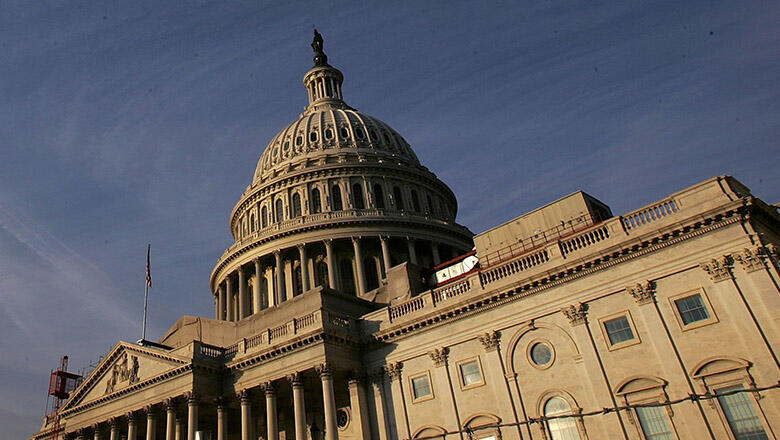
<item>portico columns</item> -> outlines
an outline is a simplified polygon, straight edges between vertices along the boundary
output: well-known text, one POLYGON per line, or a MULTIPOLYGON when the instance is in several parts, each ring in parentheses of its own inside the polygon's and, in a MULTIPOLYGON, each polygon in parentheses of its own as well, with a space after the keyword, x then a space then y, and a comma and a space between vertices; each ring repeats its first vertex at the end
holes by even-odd
POLYGON ((225 282, 227 308, 227 312, 226 321, 234 321, 233 304, 233 290, 231 281, 230 276, 225 278, 225 282))
POLYGON ((215 402, 217 413, 216 439, 217 440, 226 440, 227 436, 226 435, 226 415, 224 405, 224 398, 217 398, 215 402))
POLYGON ((431 247, 433 260, 433 265, 435 266, 440 264, 441 260, 439 252, 438 245, 436 242, 432 241, 431 243, 431 247))
MULTIPOLYGON (((166 410, 166 440, 174 440, 175 430, 174 432, 176 415, 175 410, 175 404, 173 399, 166 399, 164 403, 166 410)), ((220 292, 220 297, 223 297, 223 292, 220 292)))
POLYGON ((277 305, 281 303, 282 298, 284 289, 283 280, 283 272, 284 268, 282 264, 281 251, 275 251, 274 254, 276 267, 275 268, 275 292, 276 290, 275 302, 277 305))
POLYGON ((238 320, 240 320, 247 316, 247 309, 246 280, 245 273, 243 267, 239 266, 238 271, 238 305, 239 311, 238 320))
POLYGON ((188 394, 187 398, 188 408, 187 438, 187 440, 195 440, 195 434, 198 429, 198 410, 199 396, 194 392, 188 394))
POLYGON ((182 440, 183 438, 183 426, 184 424, 183 419, 178 416, 176 417, 175 426, 175 435, 174 440, 182 440))
POLYGON ((133 412, 130 412, 127 414, 128 422, 127 439, 130 440, 136 440, 136 424, 133 412))
POLYGON ((380 236, 380 242, 384 268, 385 277, 387 277, 387 273, 391 265, 390 255, 388 241, 389 237, 385 236, 380 236))
POLYGON ((266 408, 266 423, 268 432, 267 433, 267 440, 278 440, 277 411, 275 390, 272 383, 268 382, 265 386, 266 408))
POLYGON ((146 417, 147 421, 146 426, 146 440, 155 440, 156 436, 156 422, 155 411, 154 407, 150 405, 150 406, 145 407, 146 417))
POLYGON ((414 238, 407 238, 407 242, 409 258, 409 263, 414 264, 418 264, 417 259, 415 248, 414 238))
POLYGON ((217 319, 224 320, 228 320, 228 317, 226 315, 226 306, 225 289, 220 285, 218 288, 218 298, 219 318, 217 319))
POLYGON ((95 424, 93 427, 93 440, 101 440, 100 429, 99 424, 95 424))
POLYGON ((310 289, 309 274, 307 257, 306 252, 305 243, 297 246, 299 252, 301 268, 302 286, 302 291, 305 292, 310 289))
POLYGON ((241 415, 241 440, 250 440, 252 436, 251 431, 252 426, 251 413, 250 399, 248 390, 242 390, 236 394, 240 401, 241 415))
POLYGON ((324 413, 325 419, 326 440, 338 440, 338 434, 336 408, 333 381, 331 368, 327 364, 323 364, 317 367, 317 371, 320 376, 322 384, 324 413))
POLYGON ((352 237, 352 241, 353 245, 355 260, 357 285, 357 291, 358 295, 365 293, 365 278, 363 268, 362 260, 362 256, 360 248, 359 238, 355 237, 352 237))
POLYGON ((292 388, 294 412, 295 434, 295 440, 306 440, 306 416, 304 394, 304 386, 302 382, 300 373, 295 373, 288 376, 288 380, 290 381, 292 388))
POLYGON ((109 420, 110 430, 110 440, 119 440, 119 421, 117 418, 113 418, 109 420))
POLYGON ((252 300, 254 313, 258 313, 261 309, 261 284, 262 270, 259 258, 254 260, 255 272, 255 280, 252 286, 253 288, 253 293, 252 300))
POLYGON ((332 249, 332 240, 327 238, 324 242, 326 253, 326 259, 328 271, 328 281, 330 289, 338 290, 336 283, 336 270, 334 257, 332 249))

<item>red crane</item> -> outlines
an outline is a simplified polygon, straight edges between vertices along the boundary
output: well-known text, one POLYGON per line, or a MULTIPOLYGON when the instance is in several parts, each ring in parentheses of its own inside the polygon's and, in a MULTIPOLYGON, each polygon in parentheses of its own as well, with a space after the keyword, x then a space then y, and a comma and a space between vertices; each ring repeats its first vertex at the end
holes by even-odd
POLYGON ((67 372, 68 362, 68 356, 62 356, 59 369, 55 371, 51 371, 48 395, 49 399, 53 396, 53 402, 49 411, 49 400, 47 400, 47 417, 52 420, 51 427, 50 438, 56 440, 60 430, 60 416, 59 411, 63 402, 68 398, 70 394, 82 381, 82 376, 74 373, 67 372))

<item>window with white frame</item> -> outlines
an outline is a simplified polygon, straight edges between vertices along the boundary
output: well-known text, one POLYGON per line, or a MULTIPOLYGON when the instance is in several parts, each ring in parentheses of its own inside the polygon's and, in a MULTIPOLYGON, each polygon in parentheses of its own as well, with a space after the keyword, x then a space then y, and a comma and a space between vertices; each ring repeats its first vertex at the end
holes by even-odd
POLYGON ((545 403, 544 410, 544 414, 547 418, 547 427, 552 440, 580 440, 580 436, 578 427, 574 417, 569 417, 572 413, 572 409, 568 402, 561 397, 556 396, 551 398, 545 403))
POLYGON ((642 406, 634 408, 643 434, 646 440, 676 440, 668 421, 666 411, 660 406, 642 406))
POLYGON ((640 342, 632 319, 629 311, 626 311, 608 316, 600 319, 602 332, 610 350, 636 344, 640 342))
POLYGON ((427 372, 422 374, 410 377, 410 381, 413 400, 415 402, 433 398, 433 392, 430 381, 430 378, 427 372))

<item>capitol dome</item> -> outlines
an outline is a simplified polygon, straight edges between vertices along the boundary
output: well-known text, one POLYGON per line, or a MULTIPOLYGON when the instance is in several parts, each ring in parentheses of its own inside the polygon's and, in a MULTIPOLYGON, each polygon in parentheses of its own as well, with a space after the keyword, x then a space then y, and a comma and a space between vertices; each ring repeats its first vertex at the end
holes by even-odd
POLYGON ((308 94, 308 105, 298 119, 284 128, 272 139, 259 159, 251 182, 231 213, 230 228, 235 241, 222 255, 212 273, 210 283, 216 304, 217 319, 237 321, 282 304, 293 297, 319 287, 363 298, 380 298, 390 269, 401 264, 420 269, 430 268, 471 249, 473 233, 455 222, 457 202, 452 191, 420 162, 406 140, 388 125, 347 105, 342 96, 343 73, 328 64, 320 35, 315 31, 313 68, 304 75, 303 82, 308 94))

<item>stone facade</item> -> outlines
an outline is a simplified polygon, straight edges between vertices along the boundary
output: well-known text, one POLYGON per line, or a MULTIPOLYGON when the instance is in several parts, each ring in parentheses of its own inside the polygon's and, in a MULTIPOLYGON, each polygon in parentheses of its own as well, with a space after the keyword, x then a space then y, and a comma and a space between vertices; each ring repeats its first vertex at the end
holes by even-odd
MULTIPOLYGON (((254 179, 232 212, 230 225, 236 241, 219 260, 210 278, 216 319, 183 316, 158 343, 119 343, 64 403, 58 417, 59 433, 68 439, 240 439, 376 439, 449 438, 458 439, 775 439, 780 428, 780 368, 778 363, 780 300, 777 245, 780 241, 780 215, 732 177, 716 177, 625 215, 614 216, 606 205, 580 192, 476 236, 454 222, 457 206, 453 193, 418 161, 406 142, 388 126, 347 106, 341 98, 342 73, 327 64, 321 41, 315 47, 315 67, 303 77, 310 103, 301 118, 280 132, 261 156, 254 179), (479 265, 436 285, 432 272, 452 269, 475 242, 479 265)), ((56 423, 50 415, 34 439, 49 438, 56 423)))

